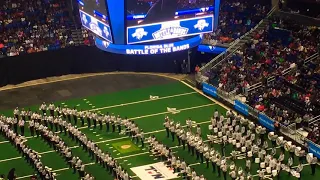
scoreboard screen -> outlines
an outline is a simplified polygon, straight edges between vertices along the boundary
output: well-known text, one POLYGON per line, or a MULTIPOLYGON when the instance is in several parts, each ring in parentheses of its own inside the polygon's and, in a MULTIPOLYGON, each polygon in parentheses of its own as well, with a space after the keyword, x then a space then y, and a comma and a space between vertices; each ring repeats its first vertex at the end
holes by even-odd
POLYGON ((108 9, 106 4, 106 0, 78 0, 80 15, 81 21, 83 26, 98 36, 110 42, 112 42, 112 38, 111 29, 109 23, 108 13, 108 9))
POLYGON ((169 39, 184 37, 199 34, 211 32, 213 31, 214 0, 126 0, 127 26, 127 44, 132 44, 155 41, 169 39))

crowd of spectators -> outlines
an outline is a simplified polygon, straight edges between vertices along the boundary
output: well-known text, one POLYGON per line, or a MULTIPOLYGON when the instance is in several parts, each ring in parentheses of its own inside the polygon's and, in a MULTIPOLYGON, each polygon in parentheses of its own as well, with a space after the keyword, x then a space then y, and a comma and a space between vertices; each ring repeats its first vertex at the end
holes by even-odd
POLYGON ((211 83, 228 92, 235 90, 242 91, 246 96, 250 86, 251 86, 259 82, 264 82, 269 77, 281 74, 283 70, 296 67, 299 64, 306 58, 317 52, 317 37, 319 34, 319 29, 311 27, 305 27, 298 24, 292 25, 286 25, 283 20, 272 19, 270 22, 270 26, 255 32, 252 36, 252 40, 248 42, 242 47, 236 51, 236 53, 226 60, 227 62, 222 63, 211 69, 208 73, 211 83), (275 32, 273 27, 287 28, 280 33, 291 33, 284 40, 271 37, 278 32, 275 32))
POLYGON ((72 22, 68 12, 66 1, 62 0, 4 0, 0 2, 0 54, 4 56, 16 56, 22 54, 51 50, 62 48, 72 45, 74 43, 71 36, 70 26, 72 22))
MULTIPOLYGON (((319 60, 310 61, 306 63, 305 59, 316 53, 319 49, 319 45, 320 29, 316 27, 308 27, 294 22, 294 21, 277 17, 272 17, 269 22, 269 26, 265 28, 253 33, 253 39, 247 43, 223 63, 219 64, 208 72, 209 81, 217 87, 225 91, 244 95, 246 98, 246 103, 284 125, 289 125, 295 121, 298 127, 308 127, 308 121, 320 114, 320 71, 319 60)), ((310 127, 314 132, 309 134, 318 142, 320 138, 318 125, 316 123, 313 127, 310 127)))
POLYGON ((242 0, 233 1, 229 0, 222 0, 220 6, 221 6, 220 10, 219 19, 219 27, 215 32, 211 33, 205 35, 203 43, 208 44, 214 45, 218 43, 219 44, 228 44, 230 43, 252 29, 255 26, 264 18, 266 17, 267 13, 271 10, 271 6, 270 1, 265 0, 261 1, 253 0, 254 1, 242 0))

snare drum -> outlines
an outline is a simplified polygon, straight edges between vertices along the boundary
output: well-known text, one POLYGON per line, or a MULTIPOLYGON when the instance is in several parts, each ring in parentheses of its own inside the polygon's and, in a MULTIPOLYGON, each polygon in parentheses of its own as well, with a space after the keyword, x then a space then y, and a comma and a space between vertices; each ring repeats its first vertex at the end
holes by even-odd
POLYGON ((255 162, 256 164, 260 163, 260 158, 255 158, 255 162))
POLYGON ((271 167, 267 167, 266 170, 266 171, 269 175, 271 172, 271 167))
POLYGON ((246 147, 241 147, 241 152, 244 152, 242 153, 246 152, 246 147))
POLYGON ((265 162, 261 162, 260 164, 260 168, 263 168, 264 170, 265 166, 265 162))
POLYGON ((218 133, 218 128, 214 128, 213 131, 214 129, 214 133, 218 133))

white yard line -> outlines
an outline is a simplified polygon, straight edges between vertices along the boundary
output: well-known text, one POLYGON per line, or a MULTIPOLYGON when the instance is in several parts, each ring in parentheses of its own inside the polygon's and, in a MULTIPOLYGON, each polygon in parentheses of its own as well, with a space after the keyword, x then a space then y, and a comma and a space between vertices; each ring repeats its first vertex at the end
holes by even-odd
MULTIPOLYGON (((54 172, 59 172, 64 171, 70 169, 68 166, 67 168, 63 168, 51 171, 54 172)), ((17 179, 21 179, 28 178, 34 175, 34 174, 25 176, 19 177, 15 178, 17 179)), ((94 163, 86 163, 88 164, 83 164, 86 166, 96 164, 94 163)))
POLYGON ((156 99, 151 99, 143 100, 132 102, 126 103, 115 105, 109 106, 98 108, 92 109, 88 111, 94 111, 106 109, 117 107, 127 106, 130 105, 134 104, 138 104, 146 102, 156 101, 159 100, 172 98, 182 96, 193 94, 197 94, 197 92, 187 92, 189 93, 185 93, 173 95, 168 96, 160 97, 156 99))

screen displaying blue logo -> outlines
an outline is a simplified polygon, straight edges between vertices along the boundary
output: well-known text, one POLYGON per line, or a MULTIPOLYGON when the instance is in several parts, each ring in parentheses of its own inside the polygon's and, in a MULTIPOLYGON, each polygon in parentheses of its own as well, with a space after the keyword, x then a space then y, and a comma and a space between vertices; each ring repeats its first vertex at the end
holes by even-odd
POLYGON ((203 83, 202 85, 202 89, 204 93, 209 95, 213 97, 217 97, 217 91, 216 87, 213 86, 206 83, 203 83))
POLYGON ((84 12, 80 10, 80 14, 82 25, 86 28, 91 31, 95 34, 106 40, 110 42, 112 42, 112 38, 110 26, 103 22, 84 12))
POLYGON ((242 103, 241 101, 237 100, 235 100, 235 103, 234 108, 239 112, 245 115, 249 115, 248 110, 248 106, 247 105, 242 103))
POLYGON ((224 52, 228 49, 227 48, 215 46, 205 45, 199 45, 198 47, 198 51, 203 52, 215 54, 219 54, 224 52))
POLYGON ((205 16, 194 18, 180 20, 176 20, 164 22, 145 25, 133 26, 127 28, 127 44, 131 44, 147 42, 162 40, 169 39, 184 37, 199 34, 211 32, 213 31, 213 15, 208 15, 210 16, 205 16))
POLYGON ((262 125, 271 131, 274 131, 275 129, 274 125, 274 121, 270 119, 270 118, 265 115, 260 113, 258 116, 258 119, 261 125, 262 125))
POLYGON ((140 55, 161 54, 171 53, 186 50, 197 46, 201 43, 202 39, 202 35, 198 35, 198 36, 185 40, 177 42, 165 44, 151 45, 119 45, 113 44, 107 41, 97 38, 95 40, 96 46, 101 50, 113 53, 121 54, 140 55))
POLYGON ((310 141, 307 142, 308 146, 309 152, 314 154, 316 157, 320 159, 320 146, 310 141))

